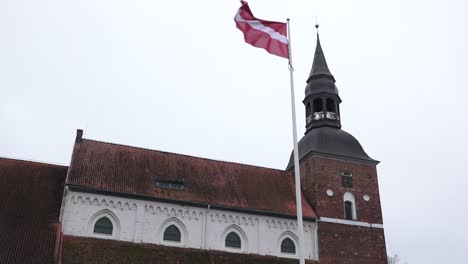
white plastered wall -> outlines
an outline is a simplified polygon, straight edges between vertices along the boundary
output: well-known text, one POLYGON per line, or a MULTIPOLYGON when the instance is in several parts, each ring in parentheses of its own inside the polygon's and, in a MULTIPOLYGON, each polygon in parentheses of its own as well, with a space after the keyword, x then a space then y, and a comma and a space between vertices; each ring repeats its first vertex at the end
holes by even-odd
MULTIPOLYGON (((281 253, 280 248, 281 241, 287 237, 294 241, 297 250, 297 227, 296 220, 292 219, 228 211, 143 200, 123 198, 111 196, 68 191, 65 200, 63 211, 62 230, 65 235, 92 237, 142 243, 150 243, 162 245, 217 250, 250 254, 269 255, 290 258, 297 258, 297 254, 281 253), (110 236, 93 234, 93 225, 100 216, 106 216, 111 220, 114 226, 114 233, 110 236), (163 241, 163 233, 166 227, 173 224, 181 230, 182 238, 180 243, 163 241), (236 232, 241 239, 242 249, 225 248, 225 236, 231 232, 236 232)), ((317 259, 316 244, 316 223, 311 221, 304 221, 306 259, 317 259)))

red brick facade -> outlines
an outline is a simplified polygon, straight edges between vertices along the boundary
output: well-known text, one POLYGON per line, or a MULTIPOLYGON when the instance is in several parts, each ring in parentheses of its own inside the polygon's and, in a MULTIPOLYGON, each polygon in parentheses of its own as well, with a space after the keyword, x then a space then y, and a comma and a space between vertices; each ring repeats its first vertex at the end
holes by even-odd
MULTIPOLYGON (((375 224, 382 224, 382 217, 376 168, 375 164, 363 163, 327 158, 308 156, 301 163, 301 182, 305 196, 320 217, 324 218, 345 219, 343 193, 350 192, 355 196, 357 221, 375 224), (343 187, 341 171, 352 173, 352 187, 343 187), (370 201, 364 201, 363 195, 369 195, 370 201), (326 190, 333 190, 333 195, 329 196, 326 190)), ((384 233, 383 228, 374 228, 343 224, 323 222, 319 221, 318 228, 319 258, 321 264, 386 264, 386 251, 384 233)))
POLYGON ((383 228, 376 228, 362 227, 331 223, 319 222, 318 227, 319 259, 321 264, 387 264, 386 250, 384 232, 383 228))
POLYGON ((335 159, 315 157, 308 157, 301 162, 301 185, 305 195, 320 217, 326 217, 344 219, 343 196, 345 192, 351 192, 354 196, 356 201, 357 215, 357 220, 363 222, 375 223, 382 224, 382 217, 377 177, 376 166, 371 164, 360 163, 335 159), (341 172, 352 172, 353 184, 353 188, 343 187, 341 172), (327 196, 327 189, 333 190, 333 196, 327 196), (366 202, 362 197, 369 194, 370 200, 366 202))

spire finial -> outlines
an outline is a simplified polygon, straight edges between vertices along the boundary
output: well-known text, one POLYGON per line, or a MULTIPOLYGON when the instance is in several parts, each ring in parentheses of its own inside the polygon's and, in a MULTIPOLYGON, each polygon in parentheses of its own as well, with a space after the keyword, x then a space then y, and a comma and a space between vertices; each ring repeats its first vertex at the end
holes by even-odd
POLYGON ((318 34, 319 25, 318 21, 318 17, 316 15, 316 20, 315 27, 318 34))

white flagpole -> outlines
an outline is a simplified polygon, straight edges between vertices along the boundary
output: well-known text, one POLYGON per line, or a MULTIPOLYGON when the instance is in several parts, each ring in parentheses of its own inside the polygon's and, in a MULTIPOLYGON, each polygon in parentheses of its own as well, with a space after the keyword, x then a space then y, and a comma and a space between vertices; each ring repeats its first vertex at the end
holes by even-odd
POLYGON ((293 73, 294 71, 292 62, 291 45, 290 20, 288 17, 287 22, 288 50, 289 58, 290 83, 291 91, 292 122, 293 130, 293 138, 294 148, 293 152, 294 158, 295 182, 296 201, 297 213, 297 229, 299 241, 299 256, 300 264, 305 264, 304 237, 303 223, 302 206, 302 195, 300 183, 300 173, 298 152, 297 137, 296 118, 295 103, 294 86, 293 73))

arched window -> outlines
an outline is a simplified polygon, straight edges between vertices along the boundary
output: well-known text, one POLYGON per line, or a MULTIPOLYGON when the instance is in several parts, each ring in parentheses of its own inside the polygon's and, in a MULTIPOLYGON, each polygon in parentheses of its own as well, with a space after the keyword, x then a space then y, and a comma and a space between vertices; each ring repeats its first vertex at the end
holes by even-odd
POLYGON ((285 238, 281 243, 281 253, 290 253, 295 254, 296 252, 296 250, 294 242, 289 238, 285 238))
POLYGON ((175 225, 171 225, 165 229, 163 237, 163 240, 168 241, 177 242, 181 242, 181 233, 179 229, 175 225))
POLYGON ((355 199, 352 193, 348 192, 347 191, 344 195, 343 199, 344 201, 344 207, 345 219, 348 220, 355 220, 357 219, 356 206, 355 199))
POLYGON ((232 248, 236 248, 240 249, 241 247, 241 240, 238 234, 234 232, 230 232, 226 237, 225 242, 225 246, 228 247, 232 248))
POLYGON ((94 226, 93 232, 99 234, 112 235, 113 231, 113 225, 109 218, 105 217, 102 217, 98 220, 97 220, 94 226))

